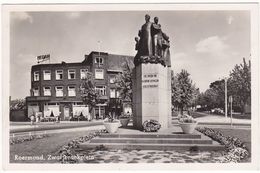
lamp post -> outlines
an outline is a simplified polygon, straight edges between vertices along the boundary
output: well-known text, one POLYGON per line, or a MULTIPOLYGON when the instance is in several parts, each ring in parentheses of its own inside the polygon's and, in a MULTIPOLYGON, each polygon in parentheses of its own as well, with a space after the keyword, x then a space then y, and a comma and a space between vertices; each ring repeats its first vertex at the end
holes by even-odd
POLYGON ((227 120, 227 112, 228 114, 227 109, 228 108, 227 101, 228 101, 227 94, 227 78, 226 77, 224 78, 225 84, 225 117, 227 120))
POLYGON ((231 108, 230 113, 230 118, 231 128, 233 126, 233 122, 232 117, 233 119, 232 114, 232 104, 233 100, 232 96, 229 96, 230 108, 231 108))

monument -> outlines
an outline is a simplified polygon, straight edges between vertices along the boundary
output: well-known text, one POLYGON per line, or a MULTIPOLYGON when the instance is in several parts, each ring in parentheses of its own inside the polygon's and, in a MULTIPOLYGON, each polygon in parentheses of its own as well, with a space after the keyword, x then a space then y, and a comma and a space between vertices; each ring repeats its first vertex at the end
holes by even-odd
POLYGON ((159 23, 159 18, 157 17, 154 18, 154 22, 150 22, 150 17, 147 13, 145 16, 145 24, 142 25, 141 29, 138 34, 139 37, 135 37, 136 44, 135 48, 137 51, 134 61, 135 66, 133 70, 133 124, 136 129, 142 130, 142 124, 147 120, 151 119, 156 120, 161 124, 161 128, 168 128, 171 123, 171 66, 170 53, 169 49, 170 45, 169 37, 163 32, 159 23))

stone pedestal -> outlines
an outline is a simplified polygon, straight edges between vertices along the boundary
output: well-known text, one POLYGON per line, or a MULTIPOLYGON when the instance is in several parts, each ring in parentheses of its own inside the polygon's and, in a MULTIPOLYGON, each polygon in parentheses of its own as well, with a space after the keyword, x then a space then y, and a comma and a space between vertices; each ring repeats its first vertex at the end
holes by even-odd
POLYGON ((153 119, 158 121, 162 125, 161 129, 169 128, 171 120, 171 100, 170 83, 171 79, 170 72, 170 68, 164 66, 160 64, 153 64, 147 63, 149 64, 141 64, 137 66, 133 69, 133 124, 136 129, 142 130, 142 126, 143 122, 149 119, 153 119))

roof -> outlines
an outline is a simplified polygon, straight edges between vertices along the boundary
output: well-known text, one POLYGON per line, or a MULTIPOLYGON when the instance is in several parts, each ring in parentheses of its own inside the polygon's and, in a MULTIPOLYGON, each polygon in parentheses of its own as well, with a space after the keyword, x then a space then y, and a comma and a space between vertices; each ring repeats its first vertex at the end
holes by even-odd
POLYGON ((134 62, 133 64, 134 57, 132 56, 124 55, 120 55, 110 54, 103 52, 98 52, 92 51, 89 55, 85 55, 85 57, 83 61, 82 62, 70 63, 63 62, 59 63, 47 64, 41 64, 33 65, 32 68, 43 67, 63 66, 81 66, 89 64, 92 58, 91 58, 94 54, 96 55, 98 54, 105 58, 107 58, 108 65, 107 68, 110 72, 122 72, 122 68, 126 62, 130 65, 130 69, 134 67, 134 62))
POLYGON ((112 71, 122 71, 122 68, 126 62, 127 63, 129 64, 131 68, 134 67, 134 66, 133 62, 134 58, 133 56, 119 55, 112 54, 108 54, 108 69, 112 71))

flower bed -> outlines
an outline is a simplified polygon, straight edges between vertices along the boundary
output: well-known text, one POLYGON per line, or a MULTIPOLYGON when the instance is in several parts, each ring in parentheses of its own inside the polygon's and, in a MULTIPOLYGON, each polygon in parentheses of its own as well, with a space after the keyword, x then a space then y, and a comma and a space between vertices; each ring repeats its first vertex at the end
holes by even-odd
POLYGON ((47 134, 40 134, 36 135, 31 135, 19 137, 10 137, 9 144, 10 142, 10 145, 16 144, 28 141, 37 140, 35 139, 40 139, 50 136, 47 134))
POLYGON ((251 155, 250 154, 245 144, 238 138, 230 136, 226 136, 220 132, 210 128, 205 127, 201 128, 197 128, 195 129, 202 133, 216 141, 223 145, 224 145, 227 150, 227 154, 226 154, 224 159, 222 162, 226 163, 231 162, 237 163, 238 162, 242 161, 242 160, 247 158, 251 155))
POLYGON ((88 141, 97 136, 100 136, 101 134, 106 132, 105 130, 101 130, 99 131, 93 132, 83 137, 80 137, 69 142, 68 144, 63 146, 59 151, 60 157, 59 161, 62 163, 77 163, 79 162, 79 158, 81 158, 82 157, 77 154, 75 155, 72 150, 79 149, 79 145, 84 142, 88 141))
POLYGON ((143 128, 144 132, 157 132, 161 127, 161 125, 158 121, 151 119, 147 120, 143 123, 143 128))

